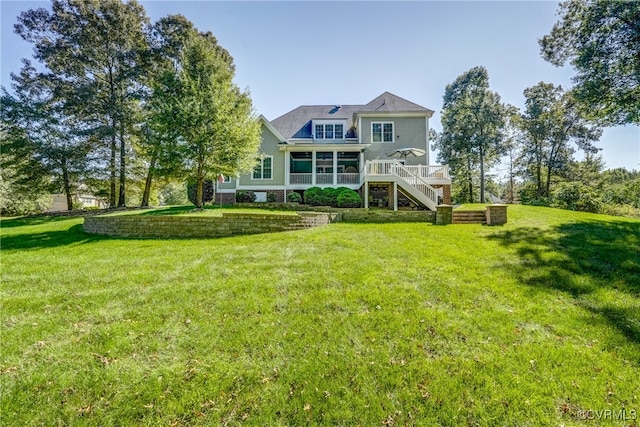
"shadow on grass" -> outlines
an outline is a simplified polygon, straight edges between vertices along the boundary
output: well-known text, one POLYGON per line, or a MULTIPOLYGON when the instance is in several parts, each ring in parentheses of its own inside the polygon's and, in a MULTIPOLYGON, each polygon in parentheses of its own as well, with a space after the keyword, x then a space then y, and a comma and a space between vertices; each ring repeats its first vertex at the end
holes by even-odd
MULTIPOLYGON (((107 239, 110 237, 89 234, 84 232, 82 224, 77 224, 66 230, 60 230, 38 233, 34 233, 3 236, 1 240, 1 246, 2 250, 23 250, 32 249, 51 248, 76 244, 84 244, 107 239)), ((30 223, 26 225, 36 225, 30 223)))
POLYGON ((520 259, 520 264, 504 266, 516 275, 521 282, 538 289, 549 289, 562 291, 574 297, 577 304, 603 319, 618 330, 630 341, 640 345, 640 313, 637 309, 627 306, 626 302, 636 301, 640 296, 640 223, 617 221, 585 221, 574 223, 568 223, 546 229, 542 229, 530 227, 501 231, 489 237, 516 251, 520 259), (601 301, 594 294, 601 289, 613 291, 617 301, 601 301))

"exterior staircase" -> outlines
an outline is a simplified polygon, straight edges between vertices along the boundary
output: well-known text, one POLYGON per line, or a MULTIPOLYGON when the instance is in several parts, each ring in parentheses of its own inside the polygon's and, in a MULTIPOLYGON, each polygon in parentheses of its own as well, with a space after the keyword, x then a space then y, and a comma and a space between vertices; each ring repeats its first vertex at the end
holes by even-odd
POLYGON ((485 211, 459 211, 453 210, 452 224, 485 224, 487 223, 485 211))
POLYGON ((396 182, 406 196, 424 206, 434 211, 436 210, 438 197, 436 189, 432 187, 421 178, 400 164, 398 162, 392 170, 392 174, 397 178, 396 182))
MULTIPOLYGON (((438 204, 438 191, 427 182, 428 177, 421 175, 421 170, 411 166, 407 167, 398 162, 390 161, 372 161, 367 163, 365 179, 374 182, 380 182, 389 181, 397 183, 400 191, 412 201, 429 209, 435 211, 438 204)), ((425 168, 433 168, 429 166, 425 168)), ((438 167, 442 170, 442 166, 438 167)))

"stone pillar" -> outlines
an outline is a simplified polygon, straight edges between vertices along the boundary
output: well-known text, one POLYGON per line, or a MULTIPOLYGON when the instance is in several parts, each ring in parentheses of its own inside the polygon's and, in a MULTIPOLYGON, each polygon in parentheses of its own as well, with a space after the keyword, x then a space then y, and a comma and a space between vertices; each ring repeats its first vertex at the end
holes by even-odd
POLYGON ((436 213, 436 225, 446 225, 452 223, 453 209, 453 205, 438 205, 436 213))
POLYGON ((501 204, 493 204, 486 207, 486 215, 487 225, 502 225, 507 223, 507 205, 501 204))

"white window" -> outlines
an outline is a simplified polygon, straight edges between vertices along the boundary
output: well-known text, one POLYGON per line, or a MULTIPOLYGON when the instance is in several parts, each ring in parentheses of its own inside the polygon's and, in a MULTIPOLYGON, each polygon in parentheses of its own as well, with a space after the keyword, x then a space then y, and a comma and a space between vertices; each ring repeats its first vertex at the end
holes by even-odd
POLYGON ((332 124, 326 124, 325 127, 325 139, 333 139, 334 137, 334 125, 332 124))
POLYGON ((314 139, 344 139, 345 135, 345 130, 344 132, 345 125, 342 123, 314 123, 314 139))
POLYGON ((372 142, 377 143, 375 142, 382 143, 380 142, 389 143, 394 143, 394 122, 372 122, 371 126, 372 138, 372 142))
POLYGON ((252 175, 252 179, 258 180, 259 179, 272 179, 272 164, 273 156, 267 156, 261 159, 258 159, 258 163, 255 167, 252 175))

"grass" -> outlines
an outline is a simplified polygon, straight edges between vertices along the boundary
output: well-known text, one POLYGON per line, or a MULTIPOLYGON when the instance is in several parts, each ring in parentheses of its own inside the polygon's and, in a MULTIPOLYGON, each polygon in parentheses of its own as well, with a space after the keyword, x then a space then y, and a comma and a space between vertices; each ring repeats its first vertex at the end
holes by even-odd
POLYGON ((174 206, 159 208, 129 210, 107 214, 108 216, 123 215, 156 215, 181 216, 221 216, 227 213, 254 214, 258 214, 267 215, 271 214, 280 215, 296 215, 296 212, 291 210, 284 210, 260 208, 249 208, 228 206, 220 207, 221 206, 208 205, 201 209, 195 209, 193 205, 185 206, 174 206))
POLYGON ((2 425, 474 425, 636 425, 640 405, 640 221, 544 208, 509 206, 509 222, 506 226, 398 224, 340 224, 294 232, 203 240, 142 240, 99 237, 82 233, 81 218, 29 218, 2 220, 2 299, 0 365, 2 425), (627 421, 599 419, 590 411, 612 410, 627 421))

